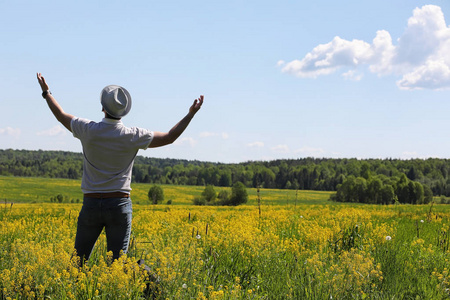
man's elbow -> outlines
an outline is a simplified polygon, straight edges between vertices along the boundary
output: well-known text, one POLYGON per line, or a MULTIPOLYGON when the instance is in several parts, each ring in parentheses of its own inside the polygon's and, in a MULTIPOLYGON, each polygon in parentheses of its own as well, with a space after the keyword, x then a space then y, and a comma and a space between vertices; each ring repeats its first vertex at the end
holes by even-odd
POLYGON ((169 145, 173 144, 176 140, 176 138, 170 138, 170 137, 165 141, 165 145, 169 145))
POLYGON ((156 138, 153 139, 149 146, 149 148, 154 148, 161 147, 172 144, 175 140, 176 139, 172 139, 167 136, 166 137, 162 137, 156 138))
POLYGON ((178 139, 180 135, 179 134, 175 134, 171 132, 169 132, 165 137, 165 144, 168 145, 172 144, 178 139))
POLYGON ((71 121, 73 117, 74 116, 68 115, 59 115, 56 117, 59 122, 66 128, 71 132, 72 132, 71 127, 71 121))

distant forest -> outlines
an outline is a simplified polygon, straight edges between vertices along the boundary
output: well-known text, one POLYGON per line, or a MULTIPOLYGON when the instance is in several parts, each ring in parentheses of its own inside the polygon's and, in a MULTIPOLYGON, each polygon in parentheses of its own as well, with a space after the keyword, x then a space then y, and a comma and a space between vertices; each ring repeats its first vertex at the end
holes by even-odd
MULTIPOLYGON (((394 159, 362 159, 350 158, 346 159, 314 158, 307 158, 265 161, 251 161, 235 164, 230 164, 172 159, 149 158, 137 155, 133 169, 133 182, 160 184, 193 185, 209 185, 229 187, 238 182, 242 182, 247 187, 255 187, 285 189, 336 191, 338 186, 342 186, 346 178, 375 176, 400 177, 404 174, 409 180, 418 182, 425 186, 429 187, 435 196, 443 195, 450 196, 450 160, 433 158, 404 160, 394 159)), ((82 175, 83 153, 57 151, 7 150, 0 150, 0 176, 40 177, 80 179, 82 175)))

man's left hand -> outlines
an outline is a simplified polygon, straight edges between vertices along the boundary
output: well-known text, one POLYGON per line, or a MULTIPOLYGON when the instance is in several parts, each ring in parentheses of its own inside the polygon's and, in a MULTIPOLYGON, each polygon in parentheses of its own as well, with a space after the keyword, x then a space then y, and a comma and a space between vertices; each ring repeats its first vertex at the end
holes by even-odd
POLYGON ((43 92, 49 90, 49 87, 41 73, 37 73, 37 78, 43 92))

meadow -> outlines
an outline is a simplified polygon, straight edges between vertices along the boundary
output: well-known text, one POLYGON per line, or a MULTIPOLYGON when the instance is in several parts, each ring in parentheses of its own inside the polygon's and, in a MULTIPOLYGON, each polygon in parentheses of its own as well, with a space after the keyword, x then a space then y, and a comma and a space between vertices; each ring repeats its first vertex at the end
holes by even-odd
POLYGON ((307 191, 260 190, 262 204, 259 212, 256 197, 256 191, 249 189, 249 204, 237 207, 200 207, 190 205, 191 199, 201 193, 202 187, 174 187, 169 193, 169 186, 164 187, 166 198, 172 200, 172 205, 147 205, 145 199, 149 185, 133 185, 133 191, 140 204, 133 204, 134 213, 132 239, 129 253, 117 261, 110 263, 103 234, 98 241, 90 261, 80 269, 72 257, 77 217, 81 203, 49 203, 49 198, 59 191, 70 199, 80 197, 79 182, 62 180, 15 178, 1 177, 2 198, 11 199, 0 205, 0 299, 144 299, 152 296, 158 299, 445 299, 450 297, 449 251, 450 207, 436 204, 419 206, 403 205, 384 206, 337 204, 326 201, 330 194, 307 191), (154 274, 149 278, 136 261, 142 257, 154 274))
MULTIPOLYGON (((16 177, 0 176, 0 202, 28 203, 49 202, 51 198, 61 194, 66 199, 63 201, 74 203, 81 202, 82 197, 82 192, 80 188, 81 180, 77 180, 50 178, 16 177)), ((331 194, 330 192, 316 191, 305 191, 264 189, 264 193, 260 195, 264 203, 269 205, 304 204, 326 204, 331 194)), ((170 200, 173 205, 190 205, 195 197, 199 197, 205 187, 197 186, 159 185, 163 188, 165 200, 164 203, 170 200)), ((151 204, 148 200, 148 194, 151 184, 133 183, 131 193, 134 204, 151 204)), ((257 193, 256 189, 248 189, 249 200, 248 204, 253 205, 257 203, 257 193)), ((214 188, 218 192, 224 188, 216 187, 214 188)))

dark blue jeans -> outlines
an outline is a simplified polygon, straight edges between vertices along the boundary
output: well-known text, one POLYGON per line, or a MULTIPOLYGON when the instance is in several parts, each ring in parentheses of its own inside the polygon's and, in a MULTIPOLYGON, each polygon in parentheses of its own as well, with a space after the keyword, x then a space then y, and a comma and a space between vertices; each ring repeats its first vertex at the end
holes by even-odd
POLYGON ((130 198, 107 198, 103 199, 84 197, 83 205, 78 218, 77 231, 75 241, 75 248, 77 256, 81 258, 81 264, 90 257, 93 248, 101 232, 105 228, 107 243, 107 251, 112 251, 114 260, 120 257, 121 252, 127 253, 130 238, 132 218, 132 206, 130 198))

